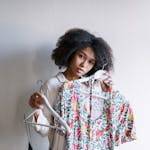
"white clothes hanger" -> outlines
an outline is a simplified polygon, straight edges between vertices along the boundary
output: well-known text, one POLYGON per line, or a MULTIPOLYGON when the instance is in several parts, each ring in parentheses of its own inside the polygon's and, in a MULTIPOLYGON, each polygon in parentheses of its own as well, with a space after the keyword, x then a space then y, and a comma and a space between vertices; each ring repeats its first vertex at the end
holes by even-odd
MULTIPOLYGON (((40 94, 44 101, 44 104, 48 110, 54 117, 65 129, 69 134, 71 130, 67 123, 63 120, 59 114, 53 109, 49 103, 47 97, 43 94, 45 93, 39 92, 38 91, 39 96, 40 94)), ((96 74, 89 76, 91 77, 86 77, 79 79, 77 79, 77 81, 82 82, 92 81, 92 82, 98 79, 101 80, 105 79, 104 78, 103 74, 104 74, 105 71, 103 70, 106 65, 108 64, 105 64, 102 69, 102 70, 99 70, 94 73, 96 74)), ((39 110, 37 109, 35 110, 24 119, 24 123, 28 123, 29 124, 43 126, 58 130, 63 132, 64 134, 64 129, 57 126, 47 125, 43 124, 39 124, 28 121, 28 119, 29 119, 39 110)), ((103 99, 108 99, 102 96, 100 97, 103 99)))
MULTIPOLYGON (((69 134, 71 130, 70 128, 67 124, 59 115, 51 106, 48 101, 47 97, 41 92, 38 92, 39 95, 43 98, 44 102, 44 104, 48 110, 55 118, 66 130, 69 134)), ((34 125, 38 125, 47 127, 58 130, 64 132, 64 129, 56 126, 41 124, 30 122, 27 120, 29 119, 38 111, 40 110, 38 109, 35 110, 24 119, 24 123, 28 123, 34 125)))

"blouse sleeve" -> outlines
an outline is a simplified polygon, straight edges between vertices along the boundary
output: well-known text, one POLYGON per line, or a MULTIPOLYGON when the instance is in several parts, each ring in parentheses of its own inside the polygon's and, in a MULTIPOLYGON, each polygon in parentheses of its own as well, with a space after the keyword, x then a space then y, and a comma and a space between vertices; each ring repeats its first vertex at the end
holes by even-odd
MULTIPOLYGON (((44 115, 42 110, 40 109, 35 112, 39 115, 38 116, 36 120, 34 116, 33 117, 33 122, 39 124, 49 125, 49 121, 48 120, 44 115)), ((35 130, 43 136, 46 136, 48 134, 49 128, 44 126, 37 125, 33 126, 35 127, 35 130)))
MULTIPOLYGON (((35 122, 35 118, 33 116, 33 122, 37 123, 38 124, 42 124, 49 125, 53 123, 53 119, 51 118, 53 118, 46 108, 44 106, 44 109, 37 112, 38 113, 38 117, 35 122)), ((41 87, 40 92, 42 92, 48 99, 50 104, 52 105, 54 97, 53 95, 54 93, 53 89, 50 89, 48 83, 49 82, 45 82, 41 87)), ((43 136, 44 136, 48 135, 50 128, 48 127, 37 125, 35 125, 35 130, 43 136)))
POLYGON ((133 111, 129 102, 123 95, 122 96, 118 90, 114 95, 113 97, 111 109, 112 111, 112 119, 113 133, 113 137, 114 145, 117 146, 123 143, 135 140, 136 138, 135 128, 134 119, 133 111))

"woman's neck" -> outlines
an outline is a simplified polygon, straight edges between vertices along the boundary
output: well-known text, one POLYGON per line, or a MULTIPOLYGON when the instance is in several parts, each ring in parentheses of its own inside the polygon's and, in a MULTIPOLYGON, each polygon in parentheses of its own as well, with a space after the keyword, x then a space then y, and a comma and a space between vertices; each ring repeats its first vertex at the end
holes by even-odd
POLYGON ((79 77, 73 75, 73 73, 68 69, 66 69, 63 73, 66 79, 70 81, 73 80, 79 79, 79 77))

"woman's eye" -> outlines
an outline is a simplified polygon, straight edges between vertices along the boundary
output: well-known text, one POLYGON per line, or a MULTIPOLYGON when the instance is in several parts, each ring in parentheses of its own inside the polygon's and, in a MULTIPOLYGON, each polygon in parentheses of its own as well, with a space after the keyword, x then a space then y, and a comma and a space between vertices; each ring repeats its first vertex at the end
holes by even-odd
POLYGON ((95 63, 93 61, 89 61, 89 64, 94 65, 95 63))
POLYGON ((78 55, 80 56, 78 57, 83 58, 83 55, 81 54, 78 55))

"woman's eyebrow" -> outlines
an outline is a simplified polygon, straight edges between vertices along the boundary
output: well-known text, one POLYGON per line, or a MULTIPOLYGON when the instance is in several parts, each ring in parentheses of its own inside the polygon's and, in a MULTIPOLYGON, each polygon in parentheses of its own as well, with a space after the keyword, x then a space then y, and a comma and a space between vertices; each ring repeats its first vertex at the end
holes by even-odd
MULTIPOLYGON (((78 53, 81 53, 85 55, 86 56, 88 55, 83 51, 82 50, 78 53)), ((96 61, 96 59, 92 57, 91 59, 90 57, 91 61, 96 61)))

